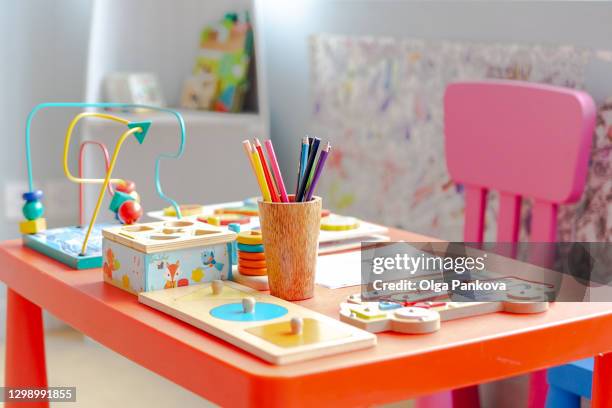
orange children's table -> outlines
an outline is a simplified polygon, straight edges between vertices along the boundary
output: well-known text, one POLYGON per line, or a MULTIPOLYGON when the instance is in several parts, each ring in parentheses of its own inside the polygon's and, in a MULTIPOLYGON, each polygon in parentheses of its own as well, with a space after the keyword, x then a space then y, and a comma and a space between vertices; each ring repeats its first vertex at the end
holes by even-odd
MULTIPOLYGON (((9 286, 8 298, 6 386, 46 386, 41 309, 45 309, 75 328, 122 355, 215 403, 225 406, 362 406, 405 399, 446 389, 461 387, 525 373, 595 355, 596 359, 593 398, 593 407, 612 407, 612 354, 602 354, 612 351, 612 303, 557 303, 545 314, 519 316, 499 313, 448 322, 436 333, 424 335, 379 334, 377 347, 284 366, 271 365, 217 338, 139 303, 135 296, 103 283, 101 270, 76 271, 22 246, 19 240, 0 243, 0 279, 9 286)), ((331 290, 317 286, 314 298, 299 303, 306 307, 337 318, 339 305, 355 288, 331 290)), ((429 238, 392 229, 392 239, 424 242, 429 238)))

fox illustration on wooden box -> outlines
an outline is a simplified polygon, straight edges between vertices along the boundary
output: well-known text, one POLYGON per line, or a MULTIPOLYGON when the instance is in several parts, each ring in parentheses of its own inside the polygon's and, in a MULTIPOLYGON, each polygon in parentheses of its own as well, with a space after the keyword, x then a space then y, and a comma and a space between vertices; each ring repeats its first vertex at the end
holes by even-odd
POLYGON ((157 222, 107 228, 103 230, 103 275, 106 282, 133 293, 193 285, 219 279, 231 279, 232 264, 231 259, 232 243, 236 237, 236 233, 195 221, 171 221, 169 222, 157 222))

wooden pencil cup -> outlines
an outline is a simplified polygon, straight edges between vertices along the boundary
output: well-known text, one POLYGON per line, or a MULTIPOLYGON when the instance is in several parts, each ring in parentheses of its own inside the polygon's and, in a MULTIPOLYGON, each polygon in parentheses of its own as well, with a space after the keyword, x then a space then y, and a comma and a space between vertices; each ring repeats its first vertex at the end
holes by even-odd
POLYGON ((321 197, 313 197, 311 201, 305 202, 276 203, 259 201, 259 212, 269 282, 270 294, 285 300, 292 301, 307 299, 313 297, 322 204, 321 197))

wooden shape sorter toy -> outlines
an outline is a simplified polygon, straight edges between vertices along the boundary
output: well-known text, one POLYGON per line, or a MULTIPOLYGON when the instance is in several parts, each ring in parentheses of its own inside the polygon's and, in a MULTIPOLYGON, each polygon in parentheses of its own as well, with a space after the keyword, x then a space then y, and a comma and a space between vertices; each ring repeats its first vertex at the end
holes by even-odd
POLYGON ((139 293, 139 302, 186 322, 247 351, 272 364, 282 365, 374 346, 376 342, 376 336, 372 334, 292 303, 232 282, 216 280, 210 283, 151 292, 139 293))
POLYGON ((156 222, 112 227, 103 230, 103 252, 104 256, 103 275, 106 282, 133 293, 192 285, 219 279, 231 279, 232 271, 232 244, 236 236, 234 232, 207 224, 189 220, 156 222))

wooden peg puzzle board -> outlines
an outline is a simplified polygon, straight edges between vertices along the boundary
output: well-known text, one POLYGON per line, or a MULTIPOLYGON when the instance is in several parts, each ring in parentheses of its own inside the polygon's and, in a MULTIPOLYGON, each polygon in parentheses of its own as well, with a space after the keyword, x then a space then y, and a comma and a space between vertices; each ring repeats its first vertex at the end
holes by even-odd
POLYGON ((223 288, 219 294, 214 294, 210 283, 151 292, 139 293, 140 302, 199 328, 263 359, 273 364, 282 365, 374 346, 377 336, 300 306, 252 289, 233 282, 223 282, 223 288), (253 297, 256 301, 254 313, 245 313, 242 309, 242 298, 253 297), (301 334, 292 334, 290 322, 293 317, 303 318, 303 330, 301 334))

